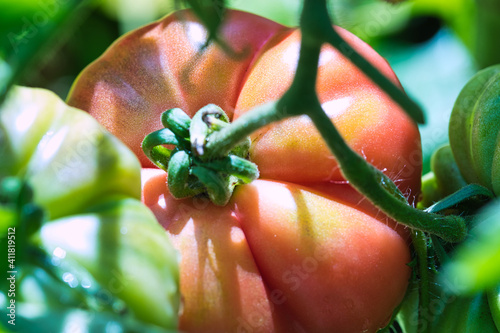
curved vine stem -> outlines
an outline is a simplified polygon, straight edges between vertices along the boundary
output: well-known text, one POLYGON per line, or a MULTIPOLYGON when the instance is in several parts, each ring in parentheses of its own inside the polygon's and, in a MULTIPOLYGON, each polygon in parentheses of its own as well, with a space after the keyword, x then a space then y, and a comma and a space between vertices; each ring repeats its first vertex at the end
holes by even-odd
POLYGON ((382 89, 398 104, 403 108, 406 112, 416 123, 423 124, 425 123, 424 115, 420 107, 412 100, 400 89, 395 85, 385 76, 372 65, 346 42, 342 38, 334 29, 330 28, 325 33, 325 40, 353 62, 353 63, 369 77, 382 89))
MULTIPOLYGON (((418 312, 419 310, 418 319, 419 321, 423 320, 422 313, 426 313, 429 307, 430 301, 430 281, 429 272, 430 268, 428 262, 428 240, 426 234, 420 231, 413 231, 411 234, 412 243, 417 257, 418 277, 419 294, 418 297, 418 312)), ((420 321, 417 330, 418 328, 418 333, 423 333, 425 330, 425 325, 420 325, 420 321)))
MULTIPOLYGON (((444 216, 421 211, 409 205, 392 181, 386 176, 367 162, 349 147, 326 114, 322 109, 315 90, 318 63, 321 46, 327 42, 331 42, 333 28, 329 19, 325 0, 305 0, 301 18, 301 28, 302 36, 300 54, 296 73, 291 86, 279 101, 266 104, 259 107, 241 117, 229 126, 212 135, 206 147, 206 154, 210 157, 217 157, 227 152, 239 141, 261 127, 275 121, 289 117, 304 114, 309 116, 319 131, 338 162, 344 176, 349 182, 354 187, 391 218, 414 229, 434 234, 450 242, 459 242, 465 238, 467 231, 465 220, 458 216, 444 216)), ((412 104, 415 110, 419 110, 415 103, 405 103, 410 100, 406 97, 399 99, 403 105, 412 104)), ((368 61, 359 62, 365 67, 368 61)), ((405 95, 399 89, 395 88, 400 94, 405 95)), ((417 119, 420 112, 415 112, 417 119)), ((368 71, 374 69, 367 66, 368 71)), ((346 43, 337 41, 334 43, 346 43)))

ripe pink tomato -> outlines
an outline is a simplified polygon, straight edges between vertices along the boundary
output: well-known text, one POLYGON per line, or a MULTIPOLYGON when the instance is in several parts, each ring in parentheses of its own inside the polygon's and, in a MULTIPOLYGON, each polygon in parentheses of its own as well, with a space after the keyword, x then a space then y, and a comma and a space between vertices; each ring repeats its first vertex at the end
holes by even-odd
MULTIPOLYGON (((145 135, 161 128, 160 115, 164 110, 179 107, 191 116, 200 108, 210 103, 218 105, 234 120, 259 104, 279 98, 289 86, 297 64, 300 36, 297 30, 248 13, 229 10, 220 36, 237 52, 232 57, 213 43, 200 53, 207 36, 203 27, 189 11, 177 12, 159 21, 132 32, 121 38, 79 76, 68 97, 69 104, 88 111, 135 152, 143 164, 143 199, 167 231, 180 254, 182 307, 179 330, 190 332, 372 332, 387 324, 393 312, 404 296, 411 270, 407 264, 411 260, 406 230, 383 215, 345 182, 334 158, 306 116, 292 118, 267 126, 253 134, 249 158, 258 165, 262 179, 237 188, 228 206, 219 207, 200 197, 178 200, 171 196, 166 186, 167 175, 159 169, 147 169, 153 165, 142 153, 141 143, 145 135)), ((418 128, 390 98, 335 49, 325 46, 320 57, 317 90, 322 106, 350 146, 394 180, 411 202, 420 192, 421 150, 418 128)), ((399 83, 387 62, 366 44, 345 30, 337 28, 344 38, 395 83, 399 83)))

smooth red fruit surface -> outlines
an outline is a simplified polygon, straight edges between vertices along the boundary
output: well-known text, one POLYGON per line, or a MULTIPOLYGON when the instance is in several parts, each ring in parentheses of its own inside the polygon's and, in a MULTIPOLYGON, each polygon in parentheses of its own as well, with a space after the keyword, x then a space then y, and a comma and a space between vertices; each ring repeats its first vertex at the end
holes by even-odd
POLYGON ((181 292, 184 296, 184 310, 180 318, 180 329, 189 332, 236 332, 243 329, 258 332, 374 332, 385 325, 404 295, 410 274, 407 264, 411 259, 403 228, 399 233, 394 230, 396 224, 380 213, 372 216, 362 211, 377 211, 373 209, 357 209, 361 196, 345 185, 337 185, 339 197, 345 191, 350 191, 350 200, 335 198, 295 184, 261 180, 239 187, 228 207, 219 207, 202 198, 175 200, 169 194, 166 185, 166 174, 160 170, 143 168, 143 201, 148 205, 171 236, 174 244, 181 254, 181 292))

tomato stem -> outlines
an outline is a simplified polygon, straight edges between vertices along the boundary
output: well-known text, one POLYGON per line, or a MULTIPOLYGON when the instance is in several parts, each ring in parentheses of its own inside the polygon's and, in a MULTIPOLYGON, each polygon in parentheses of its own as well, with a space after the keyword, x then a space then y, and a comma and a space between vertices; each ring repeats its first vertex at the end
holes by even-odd
POLYGON ((414 230, 411 234, 412 243, 417 256, 419 293, 418 297, 418 318, 419 324, 417 325, 418 329, 418 332, 425 331, 426 325, 420 325, 420 320, 428 320, 428 318, 424 318, 421 314, 426 314, 430 303, 430 285, 429 270, 431 269, 428 264, 428 239, 425 233, 420 231, 414 230))
POLYGON ((310 108, 311 112, 308 114, 323 137, 337 160, 344 176, 349 182, 355 188, 389 216, 399 222, 412 228, 434 234, 450 242, 459 242, 465 238, 467 231, 465 220, 457 215, 444 216, 426 212, 416 209, 408 204, 392 181, 387 176, 367 162, 347 145, 329 118, 323 111, 319 103, 315 108, 310 108))
POLYGON ((279 109, 277 100, 259 106, 244 114, 225 128, 211 134, 210 139, 205 145, 205 150, 204 154, 209 158, 216 156, 222 156, 226 154, 238 143, 242 141, 255 131, 264 126, 269 124, 289 117, 289 114, 283 109, 279 109))
MULTIPOLYGON (((312 42, 320 45, 324 43, 330 44, 340 52, 362 71, 376 84, 392 98, 396 103, 400 105, 413 120, 417 123, 425 123, 424 115, 422 109, 398 87, 362 56, 348 43, 337 33, 333 27, 332 22, 328 14, 327 5, 325 0, 305 0, 301 16, 301 22, 300 26, 303 37, 302 42, 302 48, 307 42, 312 42)), ((309 75, 316 75, 318 68, 310 70, 309 75)), ((300 62, 297 71, 298 73, 301 67, 300 62)))
MULTIPOLYGON (((324 139, 338 162, 344 176, 350 183, 355 188, 389 216, 399 222, 417 230, 429 232, 438 236, 449 242, 458 242, 465 238, 467 231, 465 220, 458 216, 444 216, 421 211, 409 205, 404 197, 389 178, 366 161, 349 147, 322 108, 315 90, 318 63, 321 47, 324 41, 321 37, 325 30, 333 30, 329 21, 325 0, 305 0, 301 20, 301 29, 302 35, 301 46, 297 69, 293 82, 288 90, 279 101, 262 105, 247 113, 225 128, 212 134, 206 144, 204 152, 208 158, 219 156, 228 152, 239 141, 264 125, 292 116, 304 114, 309 116, 324 139)), ((387 80, 395 88, 398 93, 403 93, 387 80)), ((405 96, 402 100, 409 99, 405 96)))
POLYGON ((339 51, 352 62, 397 103, 416 123, 423 124, 425 123, 425 118, 422 109, 399 88, 377 69, 356 51, 332 28, 325 32, 325 40, 339 51))

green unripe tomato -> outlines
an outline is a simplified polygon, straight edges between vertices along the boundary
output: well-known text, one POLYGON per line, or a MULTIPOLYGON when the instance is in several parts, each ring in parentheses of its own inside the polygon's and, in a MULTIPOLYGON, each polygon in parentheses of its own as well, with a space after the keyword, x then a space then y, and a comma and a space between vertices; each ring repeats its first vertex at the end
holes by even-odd
POLYGON ((6 321, 0 321, 0 333, 3 325, 17 332, 47 331, 54 332, 73 331, 97 332, 110 331, 99 327, 108 320, 119 332, 154 332, 153 326, 166 330, 176 330, 180 305, 178 255, 164 230, 148 207, 141 203, 141 168, 138 160, 124 144, 108 132, 87 113, 67 105, 53 93, 47 90, 22 87, 13 87, 0 107, 0 246, 6 255, 0 264, 2 272, 18 270, 15 277, 16 292, 9 292, 10 282, 4 278, 0 282, 0 315, 5 319, 11 300, 15 297, 16 325, 13 329, 6 321), (16 248, 15 260, 7 256, 7 241, 16 248), (37 212, 34 206, 40 210, 39 219, 27 219, 37 212))
POLYGON ((496 196, 500 195, 500 88, 500 65, 495 65, 480 71, 464 86, 456 101, 450 118, 449 135, 450 145, 459 169, 467 183, 477 183, 486 187, 493 191, 496 196))

